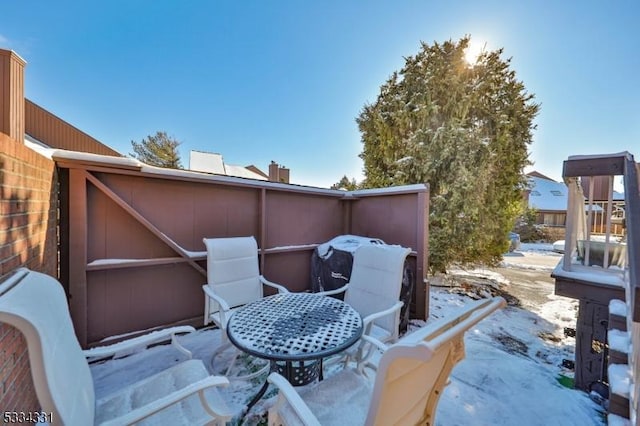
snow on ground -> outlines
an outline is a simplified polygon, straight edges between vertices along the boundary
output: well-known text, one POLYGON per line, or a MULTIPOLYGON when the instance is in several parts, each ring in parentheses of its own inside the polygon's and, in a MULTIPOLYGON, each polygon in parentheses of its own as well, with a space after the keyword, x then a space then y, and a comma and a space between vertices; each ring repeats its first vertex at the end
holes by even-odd
POLYGON ((545 243, 522 243, 519 249, 503 255, 503 260, 500 264, 501 267, 546 271, 552 271, 562 258, 562 254, 553 251, 553 245, 545 243))
MULTIPOLYGON (((561 386, 557 380, 561 371, 560 365, 563 358, 573 358, 574 343, 563 335, 563 327, 575 320, 575 310, 571 303, 555 299, 541 308, 539 312, 532 312, 511 306, 497 312, 483 321, 466 335, 465 342, 467 357, 452 372, 450 385, 446 388, 438 407, 436 425, 595 425, 604 424, 599 407, 585 393, 561 386)), ((467 301, 467 297, 450 293, 441 289, 431 289, 431 318, 448 316, 456 308, 467 301)))
POLYGON ((522 243, 517 251, 527 253, 533 252, 545 255, 555 255, 558 253, 553 252, 553 243, 522 243))
MULTIPOLYGON (((545 302, 527 310, 519 307, 509 306, 495 313, 467 332, 465 339, 466 357, 452 372, 451 380, 440 400, 437 411, 436 424, 442 426, 469 425, 605 425, 602 409, 583 392, 562 386, 558 380, 563 372, 561 364, 563 358, 573 359, 575 340, 562 335, 564 327, 575 326, 577 301, 549 294, 545 302)), ((100 398, 120 388, 184 360, 183 356, 169 345, 160 345, 125 358, 93 364, 91 369, 96 387, 96 397, 100 398)), ((194 353, 194 358, 202 359, 212 372, 219 374, 231 355, 231 349, 220 353, 213 368, 210 364, 212 353, 221 343, 219 329, 204 329, 180 338, 182 343, 194 353)), ((449 316, 473 299, 448 288, 432 287, 430 291, 430 322, 449 316)), ((232 380, 222 393, 232 409, 239 413, 265 380, 265 375, 249 381, 232 380)), ((265 423, 263 414, 274 401, 275 389, 270 389, 262 401, 257 404, 247 418, 247 424, 265 423)), ((468 270, 461 273, 505 285, 508 280, 499 274, 488 270, 468 270)), ((519 252, 526 255, 513 259, 528 259, 527 253, 546 252, 537 245, 530 248, 524 245, 519 252)), ((412 321, 410 329, 424 325, 425 321, 412 321)), ((335 366, 327 369, 327 377, 337 370, 335 366)), ((521 260, 521 268, 529 264, 521 260)), ((514 261, 509 267, 519 267, 514 261)))

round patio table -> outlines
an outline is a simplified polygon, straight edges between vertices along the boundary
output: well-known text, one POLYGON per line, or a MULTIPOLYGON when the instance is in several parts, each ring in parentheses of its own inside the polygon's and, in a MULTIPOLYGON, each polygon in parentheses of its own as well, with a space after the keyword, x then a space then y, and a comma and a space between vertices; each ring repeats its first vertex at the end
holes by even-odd
MULTIPOLYGON (((270 371, 282 374, 294 386, 304 385, 318 378, 322 379, 322 359, 345 350, 358 341, 363 331, 362 319, 359 313, 341 300, 311 293, 284 293, 263 298, 248 304, 236 311, 230 318, 227 325, 227 334, 232 344, 244 352, 270 361, 270 371)), ((268 386, 266 381, 261 390, 249 404, 247 411, 262 397, 268 386)))

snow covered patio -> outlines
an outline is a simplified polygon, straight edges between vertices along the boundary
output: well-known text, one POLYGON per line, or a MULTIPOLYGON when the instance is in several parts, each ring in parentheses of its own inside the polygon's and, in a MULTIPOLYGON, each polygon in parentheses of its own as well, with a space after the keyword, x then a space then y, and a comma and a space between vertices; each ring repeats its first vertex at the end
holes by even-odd
MULTIPOLYGON (((577 309, 577 301, 545 293, 543 303, 521 303, 528 308, 509 306, 496 312, 467 333, 465 340, 467 357, 452 371, 451 380, 438 405, 436 424, 444 426, 455 425, 605 425, 603 409, 583 392, 567 388, 560 383, 561 374, 571 375, 560 367, 562 359, 573 357, 574 340, 563 335, 563 328, 574 326, 577 309)), ((93 364, 91 369, 96 385, 96 398, 103 397, 120 388, 164 369, 185 358, 168 344, 147 349, 128 357, 93 364)), ((430 288, 430 321, 449 316, 474 299, 461 293, 469 292, 468 287, 455 286, 450 288, 430 288)), ((204 329, 180 338, 182 343, 209 366, 212 352, 220 342, 220 334, 218 329, 204 329)), ((230 407, 239 414, 266 378, 260 377, 249 381, 233 381, 222 392, 230 407)), ((522 257, 509 257, 510 268, 534 269, 528 258, 543 256, 559 260, 559 256, 547 251, 547 246, 535 245, 524 245, 521 251, 522 257), (522 259, 520 264, 512 259, 522 259)), ((512 284, 503 276, 488 270, 465 271, 465 280, 491 281, 508 293, 512 284)), ((253 409, 246 420, 246 424, 266 424, 265 412, 275 399, 275 389, 270 388, 266 396, 253 409)), ((426 323, 413 319, 410 331, 426 323)), ((538 270, 547 274, 547 266, 538 266, 538 270)), ((328 369, 327 377, 337 370, 335 366, 328 369)), ((224 359, 219 359, 217 364, 224 365, 224 359)))

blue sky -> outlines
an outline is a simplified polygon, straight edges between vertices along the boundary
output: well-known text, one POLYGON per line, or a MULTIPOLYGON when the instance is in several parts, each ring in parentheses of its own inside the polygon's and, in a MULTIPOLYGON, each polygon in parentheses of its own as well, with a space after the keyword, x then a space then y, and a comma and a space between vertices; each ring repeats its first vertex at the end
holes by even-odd
POLYGON ((363 106, 377 97, 381 83, 404 64, 403 57, 417 53, 421 42, 456 40, 467 34, 489 49, 503 48, 519 78, 542 105, 530 154, 535 169, 554 178, 561 178, 562 162, 570 155, 629 151, 640 157, 640 6, 637 1, 593 2, 524 1, 520 2, 348 1, 210 1, 112 0, 104 2, 3 2, 0 18, 0 47, 13 49, 27 61, 26 97, 124 154, 131 152, 131 142, 163 129, 183 142, 180 150, 186 166, 190 149, 222 153, 228 164, 254 164, 265 170, 271 159, 290 168, 293 183, 329 186, 345 174, 362 179, 360 134, 354 121, 363 106))

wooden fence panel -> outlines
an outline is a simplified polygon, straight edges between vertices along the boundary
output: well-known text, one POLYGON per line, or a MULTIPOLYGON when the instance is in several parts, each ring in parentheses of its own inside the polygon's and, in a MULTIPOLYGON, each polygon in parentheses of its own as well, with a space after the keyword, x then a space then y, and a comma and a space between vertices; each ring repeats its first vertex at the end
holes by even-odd
MULTIPOLYGON (((357 201, 347 200, 344 192, 308 188, 238 179, 219 178, 195 174, 134 170, 128 165, 124 168, 101 166, 92 157, 90 163, 68 159, 58 165, 70 170, 69 186, 62 192, 69 194, 68 218, 70 249, 61 248, 61 253, 70 253, 63 261, 70 272, 68 285, 78 337, 84 346, 89 346, 106 337, 154 327, 182 324, 201 325, 204 299, 201 287, 206 281, 206 254, 202 238, 254 235, 259 244, 261 272, 269 279, 283 284, 293 291, 310 290, 310 259, 315 246, 341 234, 363 233, 414 248, 417 252, 411 262, 420 275, 418 292, 424 293, 423 269, 426 253, 425 237, 426 197, 424 188, 397 195, 370 194, 357 201)), ((423 318, 427 306, 419 301, 416 312, 423 318)))

